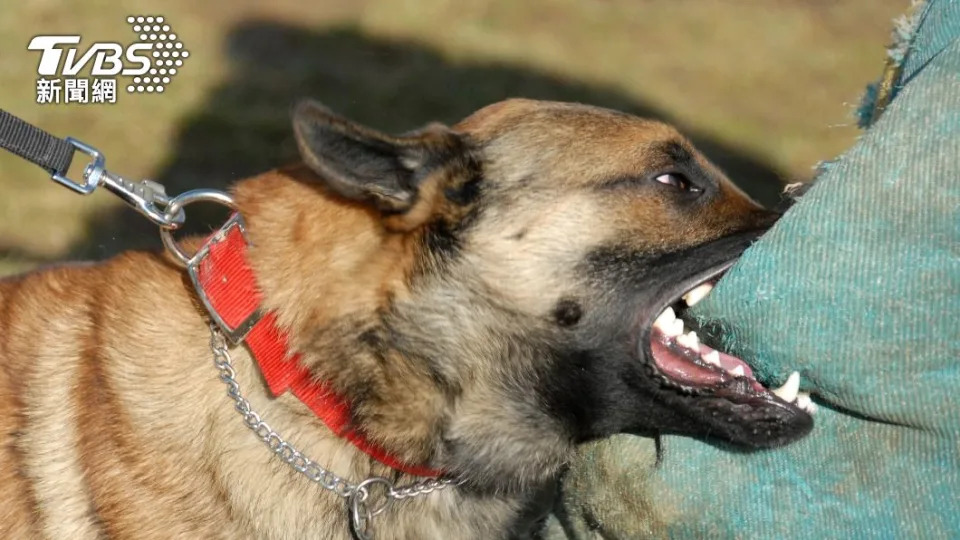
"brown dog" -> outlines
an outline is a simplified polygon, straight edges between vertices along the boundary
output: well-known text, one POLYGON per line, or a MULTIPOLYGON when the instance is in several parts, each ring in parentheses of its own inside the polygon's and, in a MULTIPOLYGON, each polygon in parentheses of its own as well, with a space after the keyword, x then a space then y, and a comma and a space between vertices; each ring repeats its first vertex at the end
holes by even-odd
MULTIPOLYGON (((753 448, 780 445, 806 434, 812 422, 805 412, 761 387, 742 363, 698 344, 664 308, 682 309, 681 295, 720 274, 775 217, 748 199, 671 127, 612 111, 574 104, 513 100, 486 107, 452 128, 437 126, 394 138, 351 123, 310 102, 297 107, 293 122, 305 165, 281 169, 239 183, 233 191, 251 239, 249 259, 265 301, 308 369, 347 400, 354 429, 401 461, 440 469, 463 483, 394 504, 374 521, 376 538, 502 538, 510 535, 531 492, 555 476, 578 442, 619 432, 709 435, 753 448)), ((99 265, 47 269, 0 283, 0 538, 350 538, 345 501, 287 467, 243 426, 212 366, 208 320, 182 270, 160 253, 127 253, 99 265)), ((380 475, 402 484, 417 479, 388 468, 333 433, 289 392, 273 399, 246 348, 232 349, 238 381, 262 416, 317 462, 353 482, 380 475)))

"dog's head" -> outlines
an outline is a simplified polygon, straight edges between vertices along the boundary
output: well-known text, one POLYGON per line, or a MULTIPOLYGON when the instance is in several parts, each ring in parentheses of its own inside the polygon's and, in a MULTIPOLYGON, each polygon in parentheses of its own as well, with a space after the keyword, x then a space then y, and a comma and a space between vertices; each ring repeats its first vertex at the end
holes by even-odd
POLYGON ((744 362, 696 343, 674 314, 683 315, 685 293, 699 296, 777 216, 756 205, 670 126, 612 111, 576 104, 512 100, 483 109, 451 128, 435 125, 403 136, 391 137, 357 125, 309 101, 298 106, 294 115, 296 138, 306 164, 335 197, 375 215, 386 236, 398 238, 409 264, 397 263, 403 278, 380 282, 382 303, 364 313, 347 314, 313 332, 314 369, 351 398, 357 423, 378 441, 412 459, 426 459, 482 485, 521 486, 553 472, 576 442, 620 432, 647 433, 667 432, 720 439, 749 448, 783 445, 808 433, 813 421, 804 411, 762 387, 744 362))

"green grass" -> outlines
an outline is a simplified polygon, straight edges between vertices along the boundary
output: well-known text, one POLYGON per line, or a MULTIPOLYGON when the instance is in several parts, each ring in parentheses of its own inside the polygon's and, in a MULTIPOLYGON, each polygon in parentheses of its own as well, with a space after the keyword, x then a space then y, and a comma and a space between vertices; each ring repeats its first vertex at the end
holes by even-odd
MULTIPOLYGON (((432 120, 454 121, 482 105, 513 95, 584 101, 662 118, 677 124, 751 192, 769 202, 784 181, 809 178, 813 165, 838 153, 856 137, 851 114, 865 83, 880 75, 891 20, 908 2, 797 0, 474 0, 367 0, 199 2, 195 0, 141 3, 94 0, 83 2, 13 2, 0 12, 0 106, 58 135, 73 135, 98 147, 106 154, 110 169, 132 178, 151 177, 166 183, 172 193, 199 186, 223 187, 226 183, 296 158, 286 120, 290 104, 300 96, 314 96, 341 112, 380 128, 401 131, 432 120), (118 104, 105 106, 35 105, 37 53, 25 50, 33 35, 81 33, 85 42, 132 39, 124 18, 130 14, 163 14, 191 52, 192 56, 162 95, 120 95, 118 104)), ((102 192, 84 199, 51 183, 40 170, 9 155, 0 155, 0 275, 72 257, 100 258, 129 247, 157 247, 159 242, 152 226, 102 192)))

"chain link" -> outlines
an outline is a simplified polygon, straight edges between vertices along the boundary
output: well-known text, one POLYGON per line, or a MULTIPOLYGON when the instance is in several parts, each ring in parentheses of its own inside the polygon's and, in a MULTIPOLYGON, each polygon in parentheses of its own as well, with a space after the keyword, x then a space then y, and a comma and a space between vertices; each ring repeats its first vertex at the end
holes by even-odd
POLYGON ((430 478, 402 486, 395 486, 390 480, 380 477, 370 477, 356 485, 326 469, 302 453, 269 426, 253 408, 241 392, 226 339, 218 327, 211 325, 210 348, 214 356, 214 363, 219 372, 219 379, 227 386, 227 394, 234 402, 235 410, 242 416, 244 424, 278 457, 296 471, 308 479, 340 497, 348 500, 351 506, 351 524, 355 535, 364 540, 370 538, 370 521, 385 510, 391 502, 429 494, 448 486, 463 483, 450 478, 430 478), (376 484, 384 486, 384 499, 379 506, 371 510, 371 486, 376 484))

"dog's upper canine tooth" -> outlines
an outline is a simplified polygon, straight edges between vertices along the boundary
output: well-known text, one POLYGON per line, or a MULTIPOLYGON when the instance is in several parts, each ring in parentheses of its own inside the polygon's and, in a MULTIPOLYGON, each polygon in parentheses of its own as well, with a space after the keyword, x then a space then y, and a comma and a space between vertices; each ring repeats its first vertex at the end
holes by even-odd
POLYGON ((719 352, 715 350, 701 356, 701 358, 707 363, 718 367, 722 367, 719 358, 719 352))
POLYGON ((654 327, 656 327, 665 332, 666 332, 676 319, 676 316, 672 307, 667 307, 657 318, 654 323, 654 327))
POLYGON ((772 390, 772 392, 786 402, 791 403, 797 399, 800 381, 800 376, 798 372, 792 372, 785 383, 779 388, 772 390))
POLYGON ((744 366, 738 365, 732 369, 728 371, 730 374, 736 377, 741 377, 745 376, 745 371, 743 367, 744 366))
POLYGON ((713 285, 708 283, 704 283, 687 292, 682 297, 685 302, 688 306, 693 306, 705 297, 711 292, 713 285))

